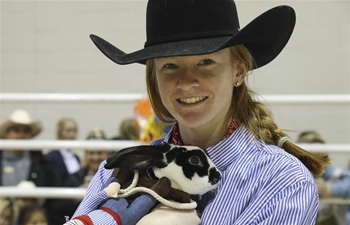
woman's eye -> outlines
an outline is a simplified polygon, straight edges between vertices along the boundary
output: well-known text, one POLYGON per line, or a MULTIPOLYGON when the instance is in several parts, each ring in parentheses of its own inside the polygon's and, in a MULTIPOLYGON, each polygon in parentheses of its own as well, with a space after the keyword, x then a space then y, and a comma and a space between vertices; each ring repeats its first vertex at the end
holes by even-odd
POLYGON ((203 65, 209 65, 213 63, 214 63, 214 61, 210 59, 205 59, 201 61, 200 64, 203 65))
POLYGON ((164 65, 164 68, 171 69, 177 68, 177 65, 172 63, 168 63, 164 65))

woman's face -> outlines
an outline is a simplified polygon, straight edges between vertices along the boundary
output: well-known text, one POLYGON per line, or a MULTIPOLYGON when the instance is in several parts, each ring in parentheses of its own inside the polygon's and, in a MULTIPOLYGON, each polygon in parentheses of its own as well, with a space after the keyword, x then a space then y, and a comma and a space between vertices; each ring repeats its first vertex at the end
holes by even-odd
POLYGON ((241 84, 245 76, 237 76, 238 73, 237 62, 234 61, 229 48, 227 48, 214 53, 205 55, 159 58, 154 60, 159 93, 163 104, 179 123, 190 128, 196 128, 206 125, 213 126, 217 126, 218 122, 225 119, 231 104, 232 94, 234 85, 238 80, 241 84))
POLYGON ((61 132, 61 139, 66 140, 75 140, 77 136, 77 129, 75 123, 71 121, 66 121, 61 132))
POLYGON ((30 139, 31 137, 32 131, 30 126, 24 125, 16 125, 11 127, 6 131, 5 135, 5 139, 30 139))
POLYGON ((107 153, 106 151, 90 150, 88 151, 86 151, 85 156, 86 163, 89 169, 89 171, 96 172, 97 172, 98 169, 101 162, 107 158, 107 153))

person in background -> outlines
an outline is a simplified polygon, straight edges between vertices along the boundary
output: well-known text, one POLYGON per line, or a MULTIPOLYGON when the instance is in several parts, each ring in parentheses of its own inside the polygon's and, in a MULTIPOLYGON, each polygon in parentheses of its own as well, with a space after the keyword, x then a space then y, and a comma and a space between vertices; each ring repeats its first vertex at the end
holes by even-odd
POLYGON ((139 126, 135 118, 127 118, 123 120, 119 128, 118 136, 112 137, 111 140, 139 140, 140 138, 140 131, 139 126))
MULTIPOLYGON (((72 151, 68 149, 61 149, 57 150, 53 150, 48 153, 47 156, 55 167, 62 180, 63 181, 67 179, 68 175, 72 174, 76 172, 80 169, 80 160, 78 156, 72 151)), ((58 121, 56 129, 56 135, 58 140, 76 140, 77 136, 78 128, 77 122, 71 118, 63 118, 58 121)))
MULTIPOLYGON (((323 173, 330 162, 327 155, 308 152, 292 143, 269 114, 264 103, 256 100, 253 92, 248 88, 246 79, 251 72, 269 63, 276 58, 285 46, 293 33, 296 17, 294 9, 285 5, 272 8, 258 16, 244 27, 240 28, 236 6, 233 0, 149 0, 147 5, 146 20, 147 40, 143 49, 128 54, 96 35, 89 36, 101 52, 114 62, 122 65, 134 63, 146 64, 146 81, 148 93, 155 114, 163 123, 172 123, 172 128, 164 138, 153 140, 151 144, 155 146, 164 142, 179 145, 191 145, 200 147, 205 151, 222 173, 222 179, 217 189, 204 195, 199 199, 197 208, 201 225, 228 225, 239 224, 274 225, 280 224, 297 225, 308 225, 315 224, 318 206, 318 197, 317 188, 313 177, 323 173)), ((78 217, 94 210, 94 206, 89 204, 101 190, 103 184, 114 175, 112 170, 106 170, 104 161, 90 183, 84 198, 73 217, 78 217)), ((141 219, 144 224, 166 224, 171 213, 162 211, 162 216, 154 216, 152 212, 141 219)), ((106 210, 93 218, 100 224, 116 225, 113 215, 106 210)), ((181 211, 171 224, 185 225, 187 221, 181 220, 181 211)), ((103 201, 109 196, 105 193, 99 200, 103 201)))
MULTIPOLYGON (((350 199, 350 170, 341 168, 336 166, 335 164, 330 164, 327 168, 325 173, 320 177, 315 178, 320 199, 321 198, 330 198, 334 197, 346 199, 350 199)), ((350 225, 350 220, 345 217, 347 217, 348 209, 349 205, 340 205, 320 204, 319 211, 318 220, 318 224, 327 224, 327 221, 333 221, 335 220, 338 225, 350 225)), ((297 139, 297 143, 317 143, 324 144, 325 142, 318 132, 314 131, 305 131, 300 133, 297 139)))
MULTIPOLYGON (((93 150, 86 150, 85 153, 84 160, 80 169, 80 170, 73 174, 68 177, 66 183, 65 181, 65 186, 72 187, 87 187, 92 177, 94 176, 98 169, 101 162, 105 160, 110 154, 110 152, 103 150, 95 149, 91 149, 93 150)), ((86 139, 95 141, 98 140, 107 140, 105 133, 102 129, 98 128, 94 128, 88 134, 86 139)))
MULTIPOLYGON (((109 156, 109 152, 107 151, 96 149, 85 150, 84 160, 82 161, 82 165, 80 169, 76 172, 68 176, 65 181, 64 184, 65 187, 70 187, 87 188, 90 181, 97 171, 101 162, 109 156)), ((55 220, 57 224, 64 224, 66 216, 71 217, 76 209, 79 205, 82 199, 61 199, 55 201, 55 220)), ((102 129, 98 128, 93 128, 88 134, 86 139, 92 141, 107 140, 105 133, 102 129)))
MULTIPOLYGON (((16 211, 20 213, 25 207, 38 204, 42 205, 43 202, 39 199, 34 197, 26 197, 28 198, 22 197, 14 197, 14 203, 16 210, 16 211)), ((16 187, 19 192, 25 192, 29 190, 27 189, 34 189, 36 188, 35 184, 31 181, 21 181, 16 187)))
POLYGON ((48 220, 45 208, 39 205, 35 204, 33 205, 29 205, 22 209, 19 215, 18 221, 17 225, 48 225, 48 220))
MULTIPOLYGON (((0 175, 0 186, 15 186, 24 180, 32 181, 37 186, 55 187, 59 185, 61 181, 56 172, 55 169, 50 162, 40 150, 32 151, 28 151, 20 149, 13 149, 9 150, 4 150, 0 151, 0 166, 1 170, 0 175)), ((0 139, 17 140, 28 140, 33 138, 39 134, 42 130, 41 122, 37 121, 33 121, 29 113, 25 110, 18 109, 13 111, 9 117, 0 125, 0 139)))
MULTIPOLYGON (((0 175, 0 186, 15 186, 24 181, 32 182, 35 187, 56 187, 61 186, 62 182, 52 163, 40 150, 30 151, 19 149, 13 149, 9 150, 4 150, 0 151, 0 166, 1 170, 0 175)), ((13 111, 7 119, 0 126, 0 139, 17 140, 26 140, 31 139, 38 135, 42 130, 41 122, 37 121, 33 121, 27 110, 18 109, 13 111)), ((45 208, 50 212, 52 208, 52 199, 48 199, 43 202, 45 208)), ((56 225, 53 223, 49 225, 56 225)))
POLYGON ((14 205, 10 198, 6 198, 0 197, 0 225, 15 225, 16 217, 16 213, 14 205))

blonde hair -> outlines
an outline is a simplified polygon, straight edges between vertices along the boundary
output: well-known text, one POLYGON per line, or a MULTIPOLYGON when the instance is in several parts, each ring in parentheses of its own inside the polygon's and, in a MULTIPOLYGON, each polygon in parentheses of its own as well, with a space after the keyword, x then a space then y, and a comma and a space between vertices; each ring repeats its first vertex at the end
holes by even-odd
POLYGON ((61 119, 60 119, 57 124, 56 131, 56 138, 60 140, 62 139, 62 131, 64 128, 67 122, 71 122, 73 123, 75 127, 77 132, 78 132, 78 126, 77 122, 74 119, 66 117, 61 119))
MULTIPOLYGON (((88 134, 86 138, 86 140, 107 140, 107 137, 105 133, 101 128, 96 127, 94 128, 88 132, 88 134)), ((83 167, 87 166, 86 155, 87 155, 86 152, 90 152, 99 151, 101 150, 97 150, 93 149, 95 150, 85 150, 84 157, 84 158, 81 163, 82 168, 83 167)), ((112 153, 106 151, 102 151, 106 154, 106 158, 107 157, 112 153)))
POLYGON ((105 133, 101 128, 95 127, 97 128, 93 128, 88 134, 86 139, 89 140, 99 139, 103 140, 107 140, 106 134, 105 133))
MULTIPOLYGON (((243 84, 233 89, 231 105, 227 118, 225 118, 228 122, 231 118, 235 118, 239 124, 243 124, 254 134, 256 138, 263 141, 268 144, 276 145, 281 138, 287 136, 286 134, 281 131, 271 117, 264 104, 253 99, 254 94, 243 82, 243 84)), ((167 123, 172 123, 176 122, 175 118, 169 112, 162 103, 155 74, 154 64, 154 60, 152 59, 147 61, 146 74, 147 91, 153 108, 155 113, 159 119, 167 123)), ((288 141, 286 141, 282 147, 285 151, 297 157, 309 170, 315 177, 325 172, 325 169, 330 162, 328 155, 308 152, 288 141)), ((249 51, 242 45, 230 47, 233 58, 242 62, 247 66, 247 70, 251 71, 255 66, 253 58, 249 51)))
POLYGON ((119 128, 119 135, 124 138, 128 140, 139 140, 140 138, 140 129, 138 125, 136 120, 133 118, 129 118, 123 120, 119 128))

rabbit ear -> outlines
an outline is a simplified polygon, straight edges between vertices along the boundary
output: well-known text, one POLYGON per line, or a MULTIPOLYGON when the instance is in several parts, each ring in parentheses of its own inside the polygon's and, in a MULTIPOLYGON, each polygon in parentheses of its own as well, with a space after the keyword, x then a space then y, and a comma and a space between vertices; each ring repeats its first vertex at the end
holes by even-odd
POLYGON ((107 158, 107 162, 104 167, 107 169, 117 168, 121 168, 131 170, 142 170, 154 166, 161 168, 165 167, 167 164, 164 154, 166 152, 170 149, 170 145, 166 144, 161 144, 163 145, 158 145, 154 146, 144 145, 126 148, 121 150, 117 152, 113 155, 107 158))

